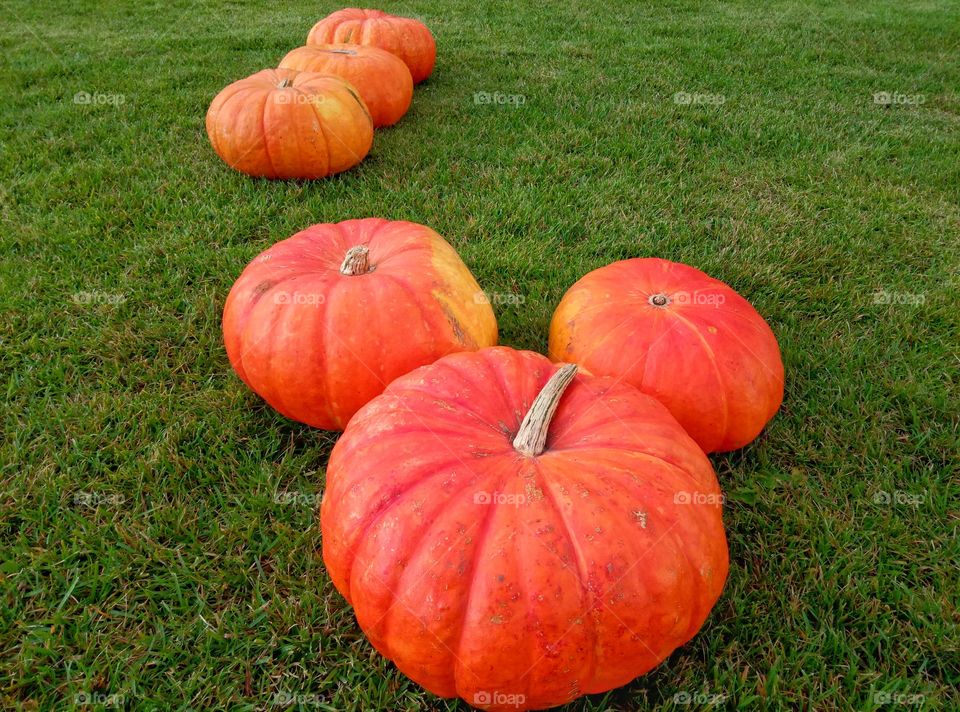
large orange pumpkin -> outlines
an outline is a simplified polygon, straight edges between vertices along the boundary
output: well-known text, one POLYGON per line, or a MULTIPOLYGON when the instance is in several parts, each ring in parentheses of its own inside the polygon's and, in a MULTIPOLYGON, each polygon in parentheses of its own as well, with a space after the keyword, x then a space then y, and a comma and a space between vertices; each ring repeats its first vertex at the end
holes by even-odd
POLYGON ((378 10, 349 8, 334 12, 316 24, 311 30, 307 39, 307 45, 324 45, 334 43, 343 43, 367 45, 378 47, 394 54, 403 60, 410 70, 414 83, 420 83, 430 75, 435 64, 436 48, 435 40, 427 27, 418 20, 392 15, 378 10))
POLYGON ((341 78, 285 69, 267 69, 229 85, 214 98, 206 117, 206 129, 213 148, 228 165, 249 175, 271 178, 320 178, 349 169, 359 163, 369 153, 373 138, 373 122, 366 107, 355 89, 341 78))
POLYGON ((409 108, 413 94, 413 81, 406 64, 394 54, 373 46, 340 44, 299 47, 289 52, 278 65, 282 68, 339 76, 355 87, 370 112, 375 127, 392 125, 399 121, 409 108))
POLYGON ((413 223, 372 218, 313 226, 269 248, 250 263, 233 286, 224 306, 223 329, 228 358, 241 379, 283 415, 323 429, 342 430, 352 415, 395 378, 454 351, 472 350, 497 343, 497 323, 473 276, 452 247, 432 229, 413 223))
POLYGON ((321 510, 323 557, 333 582, 352 605, 360 625, 374 646, 405 674, 438 696, 456 696, 484 709, 540 709, 620 686, 657 665, 699 631, 721 591, 728 571, 728 555, 721 514, 722 497, 709 460, 660 403, 624 383, 575 373, 576 366, 557 367, 540 354, 497 347, 449 356, 398 379, 353 418, 331 454, 321 510))
POLYGON ((561 301, 551 321, 549 353, 554 360, 579 363, 597 375, 615 376, 660 400, 706 452, 735 450, 754 440, 777 411, 783 399, 784 372, 777 340, 766 322, 748 302, 727 285, 690 266, 655 258, 623 260, 590 272, 570 288, 561 301))

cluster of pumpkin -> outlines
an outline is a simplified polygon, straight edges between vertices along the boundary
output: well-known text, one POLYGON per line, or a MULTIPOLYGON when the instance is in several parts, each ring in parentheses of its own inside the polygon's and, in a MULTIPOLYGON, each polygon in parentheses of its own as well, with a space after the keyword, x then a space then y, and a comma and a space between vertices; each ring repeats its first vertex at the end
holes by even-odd
POLYGON ((408 676, 439 696, 458 696, 483 709, 541 709, 622 685, 657 665, 699 630, 723 588, 729 567, 720 486, 705 452, 739 448, 757 436, 782 403, 784 376, 777 340, 760 314, 730 287, 689 266, 654 258, 619 261, 587 274, 564 295, 551 323, 549 356, 497 346, 497 323, 489 301, 452 246, 426 226, 371 218, 313 226, 267 249, 250 263, 229 293, 222 320, 228 357, 239 376, 281 414, 320 428, 343 430, 328 463, 321 517, 324 561, 335 585, 353 606, 360 625, 374 646, 408 676))
POLYGON ((230 166, 249 175, 270 178, 320 178, 352 168, 365 158, 372 145, 374 128, 395 124, 407 111, 412 100, 414 84, 425 80, 433 70, 437 48, 429 29, 419 21, 374 10, 349 8, 332 13, 312 27, 305 46, 290 51, 275 69, 266 69, 227 86, 214 98, 206 117, 206 129, 214 150, 230 166))

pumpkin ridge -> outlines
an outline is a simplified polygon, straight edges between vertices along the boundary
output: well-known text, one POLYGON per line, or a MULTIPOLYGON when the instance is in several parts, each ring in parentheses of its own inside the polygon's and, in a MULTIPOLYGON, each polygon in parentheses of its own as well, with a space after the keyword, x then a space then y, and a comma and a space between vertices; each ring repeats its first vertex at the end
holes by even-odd
MULTIPOLYGON (((503 431, 494 424, 489 422, 484 416, 465 405, 459 404, 455 406, 447 400, 442 400, 444 404, 448 405, 450 409, 454 410, 459 414, 465 414, 485 428, 499 435, 504 435, 503 431)), ((423 396, 430 399, 430 395, 429 386, 422 388, 410 388, 406 390, 391 394, 398 397, 417 396, 423 396)), ((449 411, 441 406, 438 406, 445 411, 442 413, 431 413, 429 417, 443 419, 449 417, 449 411)), ((442 402, 433 397, 431 400, 435 403, 442 402)), ((419 418, 424 418, 424 413, 418 413, 419 418)), ((396 431, 390 430, 391 434, 396 431)))
MULTIPOLYGON (((407 296, 420 314, 430 333, 432 340, 430 352, 437 353, 438 339, 436 324, 425 310, 424 306, 411 287, 402 280, 398 275, 392 274, 385 274, 384 277, 390 280, 402 290, 407 296)), ((443 355, 448 355, 452 349, 458 348, 454 345, 447 344, 447 349, 443 355)))
MULTIPOLYGON (((617 448, 601 446, 593 449, 595 452, 586 451, 579 453, 584 457, 597 457, 601 459, 606 472, 615 473, 624 477, 635 486, 639 483, 632 477, 633 471, 624 466, 608 461, 606 455, 607 451, 614 452, 623 448, 617 448)), ((628 451, 632 456, 661 463, 667 468, 679 472, 683 477, 688 485, 695 489, 702 487, 703 483, 691 476, 687 469, 660 456, 649 452, 641 451, 628 451)), ((641 480, 655 487, 658 481, 650 478, 641 480)), ((718 487, 716 493, 720 492, 718 487)))
MULTIPOLYGON (((459 671, 463 663, 463 654, 462 647, 468 624, 471 603, 476 589, 477 578, 476 573, 477 563, 484 560, 483 551, 490 534, 492 521, 496 512, 499 508, 499 502, 496 497, 487 505, 488 510, 481 524, 481 528, 477 536, 470 568, 471 569, 470 584, 462 604, 462 615, 460 627, 455 644, 450 652, 454 655, 453 673, 454 687, 459 691, 461 686, 459 680, 459 671)), ((498 483, 503 481, 502 474, 498 472, 498 483)), ((493 491, 500 491, 502 486, 498 485, 493 491)))
MULTIPOLYGON (((339 316, 339 320, 326 320, 323 335, 323 361, 326 371, 323 379, 325 383, 330 382, 330 369, 333 362, 328 351, 331 342, 347 351, 353 364, 363 368, 380 383, 381 391, 391 382, 383 375, 383 359, 377 359, 377 369, 374 368, 359 356, 348 339, 340 335, 341 327, 350 326, 353 321, 354 314, 351 310, 333 308, 337 301, 345 301, 349 304, 351 281, 347 279, 333 279, 325 303, 330 313, 339 316)), ((324 402, 332 418, 340 430, 347 424, 338 417, 333 417, 335 403, 328 398, 324 402)), ((376 333, 379 341, 378 353, 383 353, 383 335, 380 329, 367 330, 376 333)), ((346 333, 350 333, 350 329, 343 329, 346 333)))
MULTIPOLYGON (((256 150, 257 145, 255 142, 242 153, 238 155, 231 150, 229 153, 231 161, 224 159, 227 164, 231 167, 239 170, 239 165, 243 159, 256 150)), ((257 87, 253 86, 242 86, 240 89, 229 96, 227 100, 234 100, 246 91, 245 99, 249 99, 249 95, 253 94, 257 91, 257 87)), ((227 114, 232 132, 236 129, 237 119, 237 115, 227 114)), ((218 118, 220 113, 227 113, 222 111, 226 106, 226 100, 218 112, 218 118)), ((222 136, 217 144, 223 147, 222 136)))
MULTIPOLYGON (((326 140, 329 157, 330 143, 331 135, 341 146, 345 147, 350 154, 356 159, 356 163, 360 163, 366 154, 360 155, 354 151, 352 147, 347 142, 342 139, 338 133, 330 129, 328 135, 328 128, 325 124, 325 122, 321 122, 321 129, 326 140)), ((363 104, 358 100, 359 105, 363 109, 371 128, 371 146, 372 144, 372 119, 363 104)), ((314 113, 318 115, 314 105, 314 113)))
POLYGON ((310 106, 313 113, 314 117, 317 122, 320 129, 320 134, 323 138, 325 149, 327 169, 328 173, 334 158, 330 147, 330 139, 327 132, 326 122, 320 113, 317 106, 311 102, 310 106))
MULTIPOLYGON (((592 613, 593 607, 596 601, 587 584, 586 567, 586 559, 580 546, 575 540, 570 524, 556 500, 550 478, 546 477, 539 463, 535 459, 534 464, 542 485, 541 490, 547 493, 546 499, 550 501, 551 507, 555 512, 563 528, 564 533, 574 553, 577 576, 582 592, 584 609, 592 613)), ((589 615, 584 617, 590 618, 590 636, 593 642, 592 655, 590 656, 589 675, 585 676, 587 681, 592 680, 594 676, 598 657, 597 648, 600 642, 596 627, 596 617, 589 615)), ((580 681, 578 675, 577 681, 579 687, 580 681)))
POLYGON ((688 328, 702 344, 716 375, 719 387, 717 391, 723 403, 723 413, 724 415, 723 426, 719 431, 719 440, 721 443, 725 441, 729 428, 729 404, 726 392, 726 386, 724 378, 716 361, 716 357, 711 346, 700 332, 698 326, 685 317, 680 314, 678 310, 669 310, 673 316, 688 327, 688 328))
POLYGON ((373 120, 368 108, 352 85, 347 82, 344 83, 348 85, 345 88, 358 104, 372 124, 373 120))
MULTIPOLYGON (((724 311, 724 316, 734 316, 743 324, 750 328, 753 332, 766 338, 772 337, 774 341, 777 340, 772 330, 766 321, 757 322, 755 319, 751 319, 749 314, 735 309, 726 308, 724 311)), ((746 305, 750 306, 748 301, 746 305)))
MULTIPOLYGON (((411 423, 402 427, 390 428, 389 433, 390 437, 403 437, 417 433, 423 434, 424 429, 435 436, 463 437, 454 429, 447 430, 437 423, 438 427, 433 427, 435 421, 449 417, 445 414, 435 414, 428 419, 420 412, 417 418, 423 422, 417 423, 411 423)), ((478 424, 489 428, 489 424, 464 409, 457 409, 457 413, 466 413, 477 420, 478 424)), ((503 432, 494 428, 493 432, 501 436, 503 432)), ((407 391, 404 396, 410 395, 413 391, 407 391)), ((490 453, 494 455, 501 455, 507 451, 503 453, 490 453)), ((483 431, 483 435, 487 435, 487 432, 483 431)), ((373 417, 377 418, 379 414, 373 417)))
MULTIPOLYGON (((401 490, 373 511, 367 510, 365 514, 369 513, 369 519, 354 527, 361 530, 354 538, 350 550, 351 555, 346 562, 347 569, 344 578, 352 590, 353 569, 357 551, 361 546, 372 528, 391 510, 402 502, 417 486, 434 478, 435 476, 449 474, 448 468, 458 462, 465 465, 466 469, 472 476, 463 486, 450 495, 448 499, 452 499, 476 483, 477 475, 472 468, 467 467, 456 453, 451 453, 452 457, 448 460, 442 460, 442 464, 431 468, 430 472, 409 483, 401 490)), ((421 539, 425 538, 432 528, 433 522, 424 525, 421 539)), ((390 587, 391 596, 395 598, 397 587, 390 587)), ((411 554, 416 550, 417 546, 413 546, 410 550, 411 554)))
MULTIPOLYGON (((582 354, 578 357, 578 361, 582 361, 588 358, 598 351, 605 341, 616 335, 621 327, 633 318, 633 314, 628 314, 613 327, 603 336, 597 339, 589 353, 582 354)), ((643 325, 639 323, 636 328, 628 334, 623 337, 624 341, 633 336, 643 325)))
MULTIPOLYGON (((626 426, 633 418, 630 416, 623 417, 614 413, 611 418, 590 424, 590 430, 597 429, 606 427, 614 423, 619 422, 626 426)), ((553 447, 550 449, 559 452, 567 452, 573 450, 578 450, 588 449, 593 446, 593 442, 586 445, 577 446, 578 440, 565 447, 553 447)), ((560 437, 567 434, 572 428, 569 428, 558 435, 554 440, 554 443, 560 437)), ((578 423, 579 419, 573 423, 578 423)))
POLYGON ((374 220, 379 220, 379 222, 371 229, 367 235, 367 240, 366 244, 370 246, 376 238, 381 238, 383 232, 387 230, 392 226, 403 227, 413 226, 416 224, 405 221, 391 221, 380 218, 371 218, 374 220))
MULTIPOLYGON (((704 588, 703 578, 699 571, 698 567, 691 561, 678 531, 672 534, 675 550, 680 552, 687 566, 691 581, 698 582, 697 588, 699 593, 700 589, 704 588)), ((697 605, 693 612, 689 617, 687 626, 684 630, 683 634, 676 639, 676 647, 680 647, 696 633, 699 628, 697 624, 701 614, 701 606, 697 605)), ((674 532, 681 520, 678 518, 668 531, 668 533, 674 532)), ((701 596, 697 596, 695 600, 699 603, 701 600, 701 596)))
MULTIPOLYGON (((239 82, 236 82, 222 91, 221 94, 214 98, 206 118, 206 123, 208 127, 212 124, 216 126, 216 120, 224 111, 229 101, 243 91, 248 88, 239 82), (222 95, 231 87, 235 87, 233 91, 225 96, 222 95), (211 119, 211 111, 216 108, 215 113, 211 119)), ((221 156, 222 145, 219 132, 215 131, 210 132, 209 127, 207 132, 216 153, 221 156)))
MULTIPOLYGON (((738 341, 749 354, 758 362, 760 366, 776 379, 779 380, 780 376, 772 369, 767 365, 765 361, 758 356, 734 331, 727 331, 726 335, 731 337, 738 341)), ((765 337, 771 335, 772 335, 772 330, 764 334, 765 337)), ((773 412, 775 413, 778 408, 774 408, 773 412)))
POLYGON ((765 370, 774 381, 780 384, 780 388, 770 393, 769 397, 768 406, 765 410, 766 418, 771 420, 773 416, 778 411, 783 400, 783 375, 777 373, 767 365, 765 361, 761 358, 749 347, 740 338, 734 331, 727 331, 726 335, 736 340, 753 359, 757 363, 765 370))
POLYGON ((351 232, 347 230, 345 223, 346 221, 331 224, 335 230, 335 231, 340 240, 336 247, 338 250, 342 248, 344 253, 354 246, 361 244, 366 244, 369 248, 369 243, 362 240, 354 243, 354 238, 351 232))
MULTIPOLYGON (((378 377, 382 384, 384 389, 388 386, 395 376, 395 374, 385 374, 385 363, 383 359, 377 359, 377 363, 378 377)), ((383 329, 376 329, 378 346, 377 351, 378 354, 386 353, 385 346, 385 341, 387 330, 383 329)), ((378 314, 381 319, 383 316, 383 311, 378 314)), ((346 427, 346 423, 342 423, 342 427, 346 427)), ((389 273, 385 275, 389 278, 389 273)), ((382 287, 377 291, 382 291, 382 287)))
MULTIPOLYGON (((484 415, 477 411, 470 408, 469 404, 462 404, 458 403, 456 407, 456 411, 466 413, 495 432, 500 435, 507 436, 502 429, 498 428, 496 423, 490 422, 484 415)), ((430 398, 430 386, 427 384, 417 384, 421 387, 406 387, 406 390, 393 393, 398 396, 409 393, 421 394, 430 398)), ((436 362, 431 366, 436 366, 438 369, 442 367, 447 369, 451 373, 453 378, 466 381, 466 377, 461 369, 455 368, 450 364, 445 362, 441 363, 436 362)), ((508 441, 505 446, 507 452, 513 449, 508 441)), ((477 382, 471 379, 468 384, 476 386, 477 382)), ((509 408, 509 403, 505 402, 505 410, 509 408)))
MULTIPOLYGON (((686 577, 692 583, 696 582, 701 578, 686 552, 680 535, 683 530, 677 531, 683 519, 677 516, 662 535, 650 546, 663 546, 663 542, 669 539, 673 552, 678 552, 681 556, 674 556, 672 560, 678 570, 678 579, 683 580, 680 570, 685 563, 686 571, 686 577)), ((700 614, 700 596, 696 595, 692 610, 688 611, 688 625, 680 631, 675 632, 671 637, 665 637, 666 643, 661 642, 658 648, 666 648, 674 651, 690 639, 688 633, 691 625, 698 621, 700 614)), ((626 570, 618 582, 627 576, 643 558, 645 554, 641 554, 637 561, 626 570)), ((662 656, 641 639, 645 647, 657 658, 662 656)), ((700 594, 703 586, 694 584, 692 587, 700 594)), ((694 632, 702 626, 701 622, 694 632)))
POLYGON ((268 166, 273 177, 278 177, 278 173, 269 153, 269 139, 270 135, 266 132, 266 119, 267 105, 272 95, 272 91, 265 92, 265 98, 260 113, 261 134, 263 135, 263 152, 268 166))
POLYGON ((382 220, 382 223, 372 228, 367 237, 367 244, 371 247, 376 240, 378 250, 385 253, 381 258, 380 262, 411 252, 427 252, 432 249, 432 244, 439 235, 429 228, 405 221, 394 221, 382 220), (424 236, 429 237, 430 245, 417 244, 413 241, 395 240, 392 234, 394 230, 401 232, 407 230, 425 228, 423 232, 424 236))
MULTIPOLYGON (((656 341, 651 342, 649 348, 645 349, 643 357, 644 361, 644 367, 639 379, 636 383, 638 388, 642 390, 644 386, 648 383, 647 376, 651 360, 650 357, 652 351, 657 342, 668 334, 673 327, 673 322, 669 322, 670 326, 660 336, 656 341)), ((624 380, 626 380, 625 377, 629 371, 623 370, 624 380)), ((633 364, 635 366, 639 360, 633 364)), ((660 315, 662 312, 658 312, 660 315)))
MULTIPOLYGON (((541 659, 533 660, 535 640, 533 636, 524 636, 520 639, 526 643, 525 647, 527 654, 527 661, 528 671, 532 670, 541 659)), ((518 592, 518 594, 522 596, 524 601, 529 601, 529 596, 531 589, 527 581, 527 576, 518 576, 516 580, 518 592)), ((531 690, 531 681, 528 675, 526 684, 522 689, 525 699, 529 699, 531 690)), ((521 546, 517 546, 515 558, 523 558, 523 550, 521 546)), ((522 515, 518 516, 518 511, 515 507, 512 518, 515 521, 522 521, 522 515)), ((526 617, 530 617, 531 607, 528 603, 524 612, 526 617)), ((531 537, 527 537, 528 543, 531 537)))
MULTIPOLYGON (((263 390, 263 384, 273 383, 272 375, 283 370, 275 368, 275 362, 283 353, 286 349, 286 344, 277 339, 266 339, 268 348, 265 361, 266 366, 258 370, 258 375, 265 373, 265 377, 260 378, 259 388, 263 390)), ((267 388, 263 395, 264 399, 279 412, 288 417, 292 417, 292 412, 280 394, 281 388, 267 388)), ((280 304, 274 304, 272 311, 274 323, 282 323, 288 320, 293 311, 280 308, 280 304)))
POLYGON ((523 414, 518 412, 508 393, 508 387, 503 372, 489 359, 484 359, 488 369, 493 375, 493 380, 496 384, 502 396, 505 410, 509 412, 513 420, 513 423, 503 423, 509 427, 508 439, 510 447, 512 448, 512 442, 515 437, 523 418, 523 414))

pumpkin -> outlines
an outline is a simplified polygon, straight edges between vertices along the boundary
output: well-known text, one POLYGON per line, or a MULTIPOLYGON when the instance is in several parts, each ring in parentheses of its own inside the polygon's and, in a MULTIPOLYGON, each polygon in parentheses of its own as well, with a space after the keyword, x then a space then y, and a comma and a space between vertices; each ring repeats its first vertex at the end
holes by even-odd
POLYGON ((420 21, 386 13, 379 10, 349 8, 334 12, 316 24, 311 30, 307 39, 307 45, 323 45, 335 43, 346 43, 379 47, 397 56, 408 66, 415 84, 422 82, 431 74, 435 63, 436 53, 435 40, 427 27, 420 21))
POLYGON ((223 332, 228 358, 241 379, 281 414, 319 428, 341 431, 351 416, 395 378, 452 352, 477 349, 497 343, 496 319, 473 276, 452 247, 432 229, 414 223, 370 218, 313 226, 268 248, 248 265, 231 289, 223 311, 223 332))
POLYGON ((341 78, 285 69, 267 69, 229 85, 214 98, 206 117, 206 129, 214 150, 230 166, 249 175, 270 178, 320 178, 349 169, 359 163, 369 153, 373 138, 373 125, 369 112, 355 89, 341 78))
POLYGON ((333 583, 353 607, 358 621, 373 646, 416 682, 440 697, 457 696, 483 709, 540 709, 620 686, 657 665, 699 631, 724 586, 729 564, 718 482, 708 459, 660 403, 623 383, 576 373, 576 365, 556 366, 540 354, 498 347, 451 355, 401 377, 355 415, 331 453, 321 508, 323 558, 333 583))
POLYGON ((655 258, 622 260, 589 273, 570 288, 557 307, 551 323, 549 353, 555 361, 576 362, 596 374, 616 377, 659 399, 706 452, 735 450, 754 440, 781 406, 784 387, 784 371, 777 340, 766 322, 748 302, 727 285, 690 266, 655 258))
POLYGON ((283 68, 338 76, 354 86, 370 112, 375 127, 393 125, 408 111, 413 95, 413 81, 406 64, 396 56, 384 50, 371 46, 339 44, 300 47, 293 50, 284 57, 279 66, 283 68))

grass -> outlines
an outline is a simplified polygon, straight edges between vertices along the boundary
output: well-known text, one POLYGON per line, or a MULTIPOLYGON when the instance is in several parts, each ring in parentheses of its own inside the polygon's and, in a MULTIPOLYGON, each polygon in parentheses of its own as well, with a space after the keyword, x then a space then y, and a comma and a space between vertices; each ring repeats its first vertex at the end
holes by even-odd
POLYGON ((390 3, 385 9, 421 17, 438 37, 439 63, 400 125, 377 133, 372 154, 357 169, 324 182, 264 182, 230 172, 212 153, 202 127, 206 106, 224 84, 278 62, 333 5, 289 2, 50 2, 0 2, 2 261, 0 265, 0 360, 6 391, 0 459, 0 706, 7 708, 251 709, 453 710, 464 704, 439 700, 407 680, 369 646, 323 570, 315 512, 334 435, 289 422, 270 410, 232 374, 221 344, 219 319, 225 295, 245 264, 268 245, 310 224, 373 215, 426 223, 451 240, 488 292, 515 295, 497 305, 502 343, 544 352, 551 312, 566 288, 584 272, 619 258, 654 255, 693 264, 739 289, 768 320, 781 342, 788 377, 785 405, 763 436, 742 451, 712 458, 725 489, 732 567, 726 590, 703 631, 657 670, 624 688, 575 702, 569 710, 730 708, 869 709, 915 703, 929 709, 960 708, 958 401, 960 178, 960 7, 945 0, 848 2, 809 0, 568 4, 522 8, 513 3, 454 0, 390 3), (475 104, 482 90, 526 97, 521 106, 475 104), (874 103, 876 91, 906 96, 890 107, 874 103), (678 104, 677 92, 706 95, 678 104))

